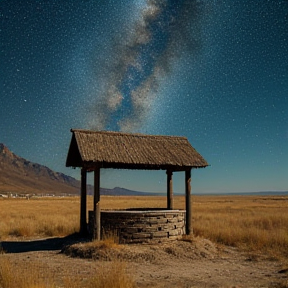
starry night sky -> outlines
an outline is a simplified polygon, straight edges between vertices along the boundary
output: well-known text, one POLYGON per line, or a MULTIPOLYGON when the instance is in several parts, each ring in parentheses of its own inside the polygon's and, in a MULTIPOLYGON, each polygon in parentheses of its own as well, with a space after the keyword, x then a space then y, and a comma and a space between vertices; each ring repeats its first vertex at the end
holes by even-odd
MULTIPOLYGON (((71 137, 70 128, 116 130, 149 134, 186 136, 192 145, 211 164, 206 169, 192 170, 192 193, 271 191, 288 191, 288 0, 196 0, 131 1, 121 0, 1 0, 0 8, 0 141, 17 155, 80 179, 80 170, 64 167, 71 137)), ((151 171, 101 170, 101 187, 112 188, 116 186, 143 191, 166 191, 166 171, 151 171)), ((175 192, 184 193, 184 173, 173 174, 175 192)))

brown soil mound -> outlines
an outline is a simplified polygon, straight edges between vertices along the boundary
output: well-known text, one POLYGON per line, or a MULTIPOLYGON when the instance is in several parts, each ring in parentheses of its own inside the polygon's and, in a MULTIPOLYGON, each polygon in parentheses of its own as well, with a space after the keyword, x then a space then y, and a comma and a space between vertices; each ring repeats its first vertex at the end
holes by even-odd
POLYGON ((90 242, 73 244, 64 248, 62 252, 70 257, 74 257, 108 261, 117 260, 140 262, 162 263, 165 259, 173 257, 180 259, 199 259, 203 258, 214 259, 219 253, 218 248, 211 241, 200 238, 196 238, 194 239, 174 241, 169 241, 159 244, 141 244, 119 245, 103 241, 99 242, 90 242))

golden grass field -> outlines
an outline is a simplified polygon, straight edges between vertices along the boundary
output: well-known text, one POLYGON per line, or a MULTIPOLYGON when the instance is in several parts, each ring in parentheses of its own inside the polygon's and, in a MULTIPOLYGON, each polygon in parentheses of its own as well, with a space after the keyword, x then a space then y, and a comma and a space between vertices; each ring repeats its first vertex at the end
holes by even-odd
MULTIPOLYGON (((194 235, 206 238, 216 243, 237 247, 244 251, 251 252, 264 253, 274 259, 278 259, 288 264, 288 196, 192 196, 193 229, 194 235)), ((69 235, 79 230, 79 220, 80 210, 79 196, 66 198, 33 198, 29 200, 25 199, 0 199, 0 240, 20 240, 69 235)), ((166 197, 139 196, 135 197, 127 196, 101 196, 101 209, 148 208, 164 208, 166 204, 166 197)), ((2 258, 0 264, 0 287, 16 287, 8 285, 9 277, 13 277, 14 284, 18 276, 8 272, 11 265, 2 258)), ((132 282, 125 275, 122 265, 117 265, 112 269, 115 273, 113 283, 118 279, 119 285, 113 287, 134 287, 132 282), (121 281, 117 278, 124 277, 121 281)), ((49 286, 41 286, 41 283, 33 284, 33 279, 40 278, 34 275, 31 280, 27 279, 23 282, 31 284, 25 286, 20 279, 17 287, 54 287, 53 283, 49 286)), ((185 209, 185 196, 174 196, 174 209, 185 209)), ((91 283, 87 283, 87 287, 108 287, 101 283, 97 286, 94 278, 91 283)), ((93 205, 93 198, 88 196, 88 211, 93 205)), ((67 287, 77 287, 76 283, 69 283, 67 278, 67 287)), ((106 284, 108 280, 100 277, 101 271, 96 280, 103 280, 106 284)), ((31 269, 37 273, 42 273, 36 269, 31 269)))
MULTIPOLYGON (((193 226, 194 235, 204 237, 218 243, 238 247, 245 249, 263 251, 275 256, 288 256, 288 196, 268 196, 264 197, 248 196, 193 196, 192 200, 193 226)), ((27 238, 54 236, 63 236, 71 234, 79 230, 80 205, 78 197, 69 197, 65 198, 33 198, 29 200, 23 199, 0 199, 0 240, 4 240, 12 237, 27 238)), ((166 207, 166 197, 158 196, 119 196, 101 196, 101 209, 147 208, 166 207)), ((185 209, 185 196, 175 196, 174 201, 174 209, 185 209)), ((92 209, 93 203, 93 197, 88 197, 87 210, 92 209)))

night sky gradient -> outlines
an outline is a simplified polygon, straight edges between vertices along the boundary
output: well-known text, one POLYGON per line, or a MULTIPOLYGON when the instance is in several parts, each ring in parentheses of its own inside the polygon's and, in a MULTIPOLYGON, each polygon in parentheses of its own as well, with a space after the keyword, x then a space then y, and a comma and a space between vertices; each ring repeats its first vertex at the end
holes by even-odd
MULTIPOLYGON (((145 0, 98 0, 1 0, 0 8, 0 141, 15 153, 31 161, 40 163, 56 171, 80 178, 80 170, 64 167, 71 137, 70 128, 113 130, 150 134, 186 136, 192 145, 211 164, 206 169, 192 170, 192 193, 216 193, 264 191, 288 191, 288 0, 196 0, 165 0, 161 1, 145 0)), ((166 171, 103 170, 101 172, 101 186, 108 188, 118 186, 134 190, 163 192, 166 188, 166 171)), ((184 193, 184 173, 174 172, 174 192, 184 193)))

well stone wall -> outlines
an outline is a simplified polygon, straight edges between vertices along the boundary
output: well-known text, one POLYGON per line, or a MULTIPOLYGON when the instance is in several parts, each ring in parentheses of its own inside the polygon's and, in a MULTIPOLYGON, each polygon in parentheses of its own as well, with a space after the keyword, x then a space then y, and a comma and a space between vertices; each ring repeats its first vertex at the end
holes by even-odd
MULTIPOLYGON (((106 235, 112 232, 118 236, 120 243, 141 243, 160 242, 170 240, 175 240, 181 238, 184 233, 185 235, 185 219, 186 211, 182 210, 160 210, 150 209, 148 210, 125 210, 101 211, 101 234, 106 235)), ((94 216, 93 211, 89 211, 89 231, 92 235, 93 231, 94 216)))

